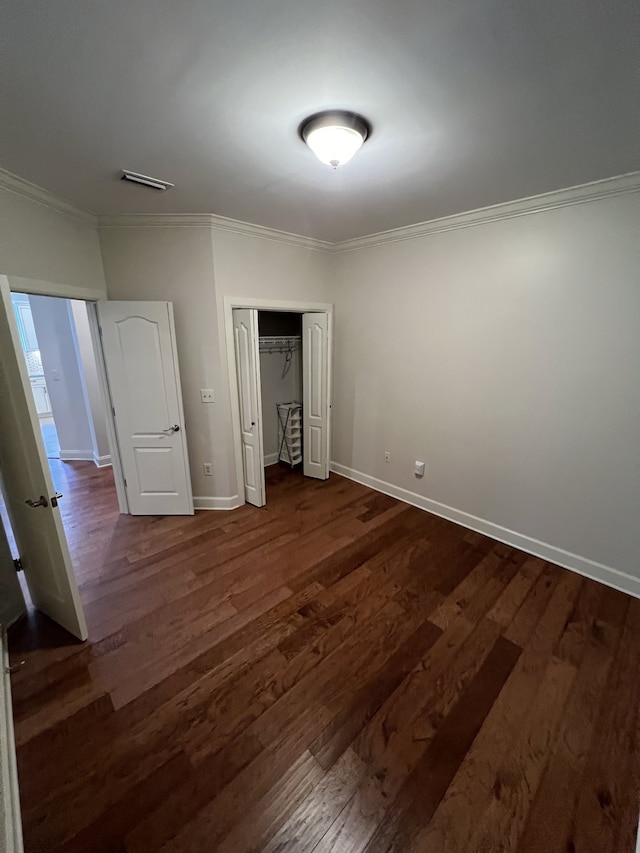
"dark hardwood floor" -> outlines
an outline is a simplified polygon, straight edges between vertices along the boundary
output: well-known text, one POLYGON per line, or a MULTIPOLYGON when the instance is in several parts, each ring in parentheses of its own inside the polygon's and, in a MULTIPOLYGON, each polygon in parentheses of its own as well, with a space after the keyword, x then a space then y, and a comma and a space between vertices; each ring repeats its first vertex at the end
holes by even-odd
POLYGON ((277 467, 268 470, 268 507, 197 513, 195 517, 137 518, 118 515, 111 473, 87 463, 53 464, 92 641, 80 646, 37 613, 11 632, 12 660, 27 660, 12 678, 26 852, 131 853, 241 851, 352 851, 630 853, 634 849, 640 785, 638 740, 640 601, 332 475, 324 484, 277 467))

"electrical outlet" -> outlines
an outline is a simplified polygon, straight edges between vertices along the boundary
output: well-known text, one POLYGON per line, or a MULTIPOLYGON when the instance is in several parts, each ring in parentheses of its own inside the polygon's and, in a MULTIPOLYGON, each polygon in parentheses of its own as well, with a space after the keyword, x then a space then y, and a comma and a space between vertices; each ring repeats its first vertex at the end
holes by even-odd
POLYGON ((214 389, 200 389, 201 399, 201 403, 215 403, 214 389))
POLYGON ((391 459, 391 452, 389 451, 385 451, 384 454, 384 459, 385 463, 390 463, 391 459))
POLYGON ((422 461, 416 460, 414 464, 414 473, 416 477, 420 478, 424 476, 425 472, 425 463, 422 461))
POLYGON ((212 463, 206 461, 203 465, 204 475, 208 476, 212 476, 212 463))

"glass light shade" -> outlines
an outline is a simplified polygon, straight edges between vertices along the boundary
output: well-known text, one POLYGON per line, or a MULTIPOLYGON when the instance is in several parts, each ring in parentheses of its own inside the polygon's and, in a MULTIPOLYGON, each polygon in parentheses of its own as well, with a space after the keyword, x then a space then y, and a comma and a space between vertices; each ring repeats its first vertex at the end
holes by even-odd
POLYGON ((316 155, 320 161, 335 168, 349 161, 364 143, 363 135, 353 128, 337 125, 320 126, 310 131, 306 137, 306 143, 316 155))

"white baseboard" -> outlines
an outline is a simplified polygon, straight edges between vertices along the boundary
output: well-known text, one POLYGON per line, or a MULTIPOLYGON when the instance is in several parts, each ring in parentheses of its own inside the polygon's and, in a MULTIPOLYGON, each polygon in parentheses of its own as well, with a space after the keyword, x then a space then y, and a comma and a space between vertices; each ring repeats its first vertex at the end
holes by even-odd
POLYGON ((60 459, 63 461, 94 461, 94 455, 93 450, 66 450, 60 449, 60 459))
POLYGON ((195 510, 232 510, 240 507, 242 503, 238 495, 228 497, 194 496, 193 501, 195 510))
POLYGON ((279 459, 278 451, 274 453, 266 454, 264 456, 264 466, 267 467, 278 463, 279 459))
POLYGON ((620 571, 532 538, 425 497, 337 463, 331 461, 330 470, 335 473, 390 496, 494 539, 629 594, 640 599, 640 579, 620 571))
POLYGON ((96 466, 100 468, 110 466, 112 465, 111 456, 109 454, 102 456, 93 456, 93 460, 96 466))

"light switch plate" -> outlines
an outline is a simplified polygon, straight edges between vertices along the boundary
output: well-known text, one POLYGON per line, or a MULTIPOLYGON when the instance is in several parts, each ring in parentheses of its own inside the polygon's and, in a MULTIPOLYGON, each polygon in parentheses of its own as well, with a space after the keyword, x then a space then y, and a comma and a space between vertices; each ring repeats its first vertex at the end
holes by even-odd
POLYGON ((214 391, 213 389, 200 389, 201 397, 201 403, 215 403, 214 391))

